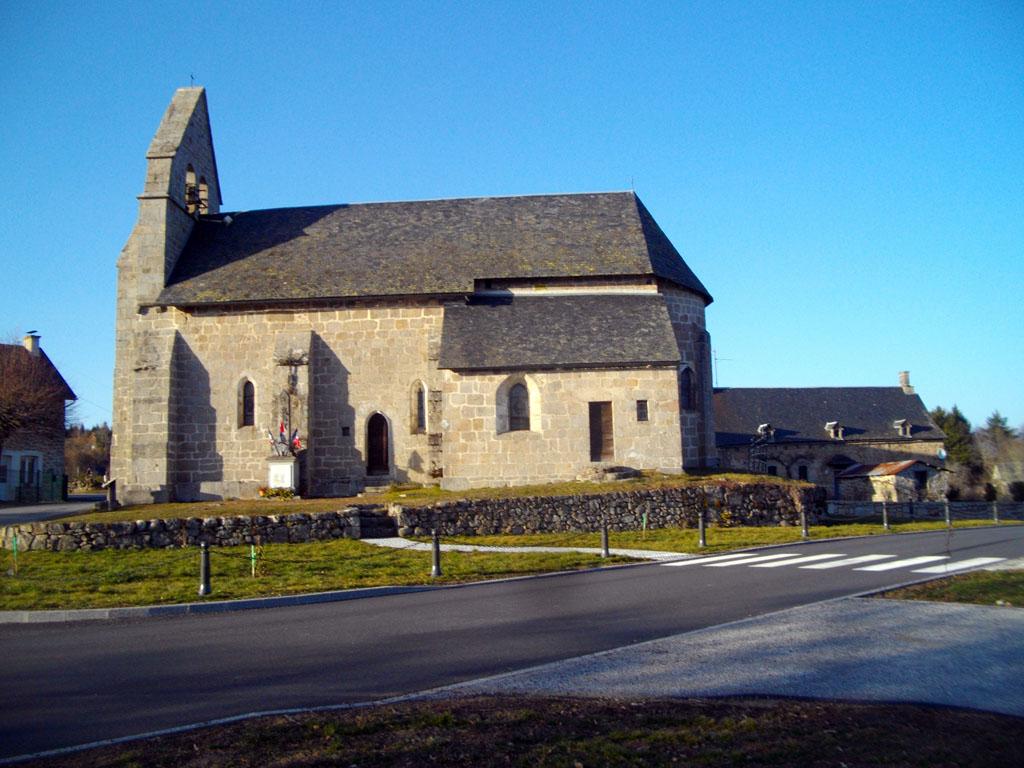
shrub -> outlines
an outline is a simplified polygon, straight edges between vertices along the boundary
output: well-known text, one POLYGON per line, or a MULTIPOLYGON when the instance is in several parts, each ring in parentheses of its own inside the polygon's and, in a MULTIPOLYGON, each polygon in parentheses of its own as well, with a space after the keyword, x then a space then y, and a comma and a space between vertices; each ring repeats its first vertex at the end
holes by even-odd
POLYGON ((1024 481, 1016 481, 1009 483, 1008 488, 1012 500, 1016 502, 1024 502, 1024 481))
POLYGON ((270 498, 289 499, 294 498, 295 494, 291 489, 283 488, 278 488, 260 487, 257 492, 260 497, 265 498, 270 498))

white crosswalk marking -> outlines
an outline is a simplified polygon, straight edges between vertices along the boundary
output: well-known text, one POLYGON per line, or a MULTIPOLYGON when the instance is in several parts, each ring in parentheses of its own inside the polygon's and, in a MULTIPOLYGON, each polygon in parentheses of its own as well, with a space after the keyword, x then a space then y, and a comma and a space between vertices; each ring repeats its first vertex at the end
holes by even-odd
MULTIPOLYGON (((838 553, 800 555, 790 552, 759 555, 753 552, 742 552, 706 557, 697 557, 679 561, 661 563, 662 567, 676 567, 690 565, 701 565, 712 567, 750 566, 754 568, 779 568, 789 566, 796 566, 801 569, 814 570, 834 569, 870 563, 850 570, 873 572, 879 572, 907 568, 951 559, 947 556, 931 555, 897 559, 898 555, 886 554, 871 554, 851 557, 838 553)), ((969 560, 947 562, 913 570, 914 573, 931 574, 950 573, 987 565, 1005 560, 998 557, 978 557, 969 560)))
POLYGON ((675 567, 698 564, 706 564, 714 562, 744 558, 750 558, 754 554, 747 552, 707 557, 699 557, 685 560, 662 563, 663 566, 671 567, 675 567))
POLYGON ((800 566, 801 569, 829 569, 848 566, 892 558, 896 557, 895 555, 877 554, 873 554, 849 558, 844 560, 800 566))
POLYGON ((908 568, 916 565, 943 560, 948 560, 948 556, 921 556, 863 567, 854 569, 854 570, 875 572, 891 570, 902 568, 908 568))
POLYGON ((753 568, 774 568, 795 565, 801 563, 810 562, 846 556, 843 554, 819 554, 817 555, 794 557, 789 559, 766 563, 752 565, 753 568))
POLYGON ((914 570, 913 573, 938 574, 948 573, 981 566, 1005 560, 1005 558, 991 557, 980 557, 967 560, 950 563, 946 563, 921 569, 914 570))
POLYGON ((725 562, 711 563, 706 567, 727 567, 735 565, 745 565, 783 558, 789 558, 793 557, 793 553, 785 553, 761 556, 757 557, 749 557, 739 560, 725 562))

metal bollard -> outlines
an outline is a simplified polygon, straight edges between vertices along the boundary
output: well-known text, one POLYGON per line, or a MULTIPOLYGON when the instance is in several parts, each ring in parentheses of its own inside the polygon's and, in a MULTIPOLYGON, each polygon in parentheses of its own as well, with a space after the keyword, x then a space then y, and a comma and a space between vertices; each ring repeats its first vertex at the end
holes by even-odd
POLYGON ((801 528, 801 535, 803 539, 809 539, 809 532, 807 519, 805 510, 801 508, 800 512, 801 528))
POLYGON ((609 546, 608 528, 606 520, 602 519, 601 538, 601 557, 606 558, 610 557, 609 546))
POLYGON ((947 528, 951 528, 952 526, 949 501, 947 500, 944 504, 945 521, 947 528))
POLYGON ((882 500, 882 522, 884 530, 890 530, 887 507, 887 502, 882 500))
POLYGON ((204 542, 200 542, 200 581, 198 593, 202 597, 211 593, 210 578, 210 564, 208 543, 204 542))
POLYGON ((995 524, 999 524, 1000 520, 999 521, 998 503, 995 501, 992 502, 993 516, 993 520, 995 524))
POLYGON ((698 518, 698 542, 699 548, 704 548, 707 546, 706 537, 706 522, 705 518, 706 514, 706 510, 702 507, 699 511, 698 518))
POLYGON ((436 578, 442 576, 440 552, 441 552, 440 547, 439 536, 436 528, 432 530, 432 564, 431 577, 436 578))

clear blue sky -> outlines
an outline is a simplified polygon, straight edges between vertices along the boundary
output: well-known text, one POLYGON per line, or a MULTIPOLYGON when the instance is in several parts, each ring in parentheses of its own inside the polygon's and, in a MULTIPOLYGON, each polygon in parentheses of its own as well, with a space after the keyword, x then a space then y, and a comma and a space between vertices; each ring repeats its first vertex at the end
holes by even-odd
POLYGON ((997 408, 1016 426, 1024 420, 1024 4, 1015 1, 947 3, 407 2, 201 4, 4 1, 0 8, 0 169, 7 209, 0 221, 0 263, 4 284, 0 335, 39 329, 44 347, 81 398, 79 417, 88 424, 110 419, 116 260, 134 222, 145 169, 144 153, 174 89, 194 81, 207 89, 225 210, 366 201, 631 189, 637 192, 715 298, 707 313, 722 386, 894 385, 905 368, 928 407, 958 405, 975 424, 997 408))

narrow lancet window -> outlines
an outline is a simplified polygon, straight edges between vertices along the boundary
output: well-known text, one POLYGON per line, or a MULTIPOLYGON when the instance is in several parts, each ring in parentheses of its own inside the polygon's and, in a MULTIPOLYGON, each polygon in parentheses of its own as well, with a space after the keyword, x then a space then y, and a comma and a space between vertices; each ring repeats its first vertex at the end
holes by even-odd
POLYGON ((517 383, 509 390, 509 431, 530 430, 530 417, 529 396, 527 388, 523 383, 517 383))
POLYGON ((242 385, 241 392, 240 414, 239 423, 240 427, 254 426, 255 422, 255 388, 251 381, 245 380, 242 385))

